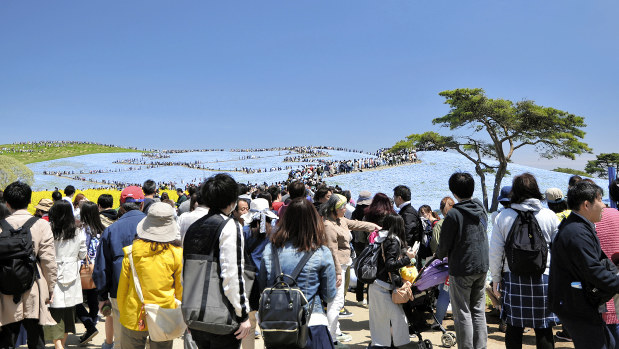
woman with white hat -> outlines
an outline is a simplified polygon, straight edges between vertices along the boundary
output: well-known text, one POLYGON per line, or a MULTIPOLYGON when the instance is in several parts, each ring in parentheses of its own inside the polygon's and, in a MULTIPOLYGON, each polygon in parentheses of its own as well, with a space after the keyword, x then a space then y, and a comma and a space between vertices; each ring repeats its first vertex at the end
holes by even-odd
MULTIPOLYGON (((248 226, 248 231, 245 235, 245 251, 247 256, 258 270, 260 266, 264 250, 269 240, 273 227, 273 223, 277 220, 278 216, 270 210, 268 200, 263 198, 256 198, 251 201, 250 205, 249 212, 241 216, 243 220, 248 226)), ((242 339, 242 349, 253 349, 255 344, 255 339, 257 335, 256 331, 256 312, 258 309, 260 292, 257 281, 253 286, 248 295, 249 296, 250 310, 249 317, 251 325, 251 330, 256 334, 255 336, 248 335, 242 339)))
MULTIPOLYGON (((141 220, 137 227, 137 236, 132 245, 124 248, 125 254, 123 261, 117 296, 122 328, 121 345, 122 349, 131 349, 144 348, 146 344, 146 339, 149 333, 142 309, 143 304, 156 304, 162 308, 174 309, 178 306, 175 299, 182 300, 182 289, 181 280, 183 260, 181 244, 177 237, 180 233, 174 218, 174 208, 164 202, 156 202, 151 205, 147 216, 141 220), (132 273, 131 262, 129 258, 132 258, 144 299, 143 303, 138 296, 132 273)), ((171 349, 173 344, 172 340, 160 342, 150 340, 150 349, 171 349)))

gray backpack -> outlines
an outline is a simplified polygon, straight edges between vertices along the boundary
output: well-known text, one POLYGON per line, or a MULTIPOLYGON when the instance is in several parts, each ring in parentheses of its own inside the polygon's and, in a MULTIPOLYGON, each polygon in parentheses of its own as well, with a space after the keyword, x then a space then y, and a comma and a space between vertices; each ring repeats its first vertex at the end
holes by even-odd
MULTIPOLYGON (((189 329, 220 335, 230 334, 237 330, 239 325, 236 319, 234 308, 224 294, 220 276, 219 257, 215 252, 217 250, 214 246, 207 255, 197 254, 184 254, 183 277, 183 301, 181 306, 184 318, 189 329)), ((217 242, 223 229, 231 218, 223 219, 219 214, 203 217, 199 224, 201 229, 216 229, 217 242)), ((246 269, 244 273, 245 289, 250 289, 255 278, 255 271, 246 269)), ((237 223, 237 237, 239 244, 242 237, 237 223)))

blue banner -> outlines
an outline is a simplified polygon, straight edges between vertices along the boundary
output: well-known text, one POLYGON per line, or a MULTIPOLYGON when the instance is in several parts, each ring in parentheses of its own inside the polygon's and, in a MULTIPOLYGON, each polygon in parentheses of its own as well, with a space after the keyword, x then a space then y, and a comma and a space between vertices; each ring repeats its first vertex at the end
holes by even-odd
MULTIPOLYGON (((608 167, 608 171, 609 177, 608 175, 609 181, 609 186, 612 182, 612 181, 616 179, 617 178, 616 173, 616 168, 614 167, 608 167)), ((615 202, 612 200, 610 200, 610 207, 615 208, 617 208, 616 202, 615 202)))

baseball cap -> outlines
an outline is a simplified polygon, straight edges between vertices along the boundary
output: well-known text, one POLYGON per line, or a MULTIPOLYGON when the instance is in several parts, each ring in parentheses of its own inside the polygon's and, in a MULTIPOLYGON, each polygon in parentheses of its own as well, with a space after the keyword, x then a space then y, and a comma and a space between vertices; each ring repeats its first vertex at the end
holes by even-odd
POLYGON ((120 198, 120 203, 122 204, 126 202, 142 202, 144 199, 144 194, 140 186, 128 186, 122 190, 120 198))
POLYGON ((558 203, 564 200, 564 197, 562 191, 558 188, 548 188, 545 193, 546 201, 550 203, 558 203))

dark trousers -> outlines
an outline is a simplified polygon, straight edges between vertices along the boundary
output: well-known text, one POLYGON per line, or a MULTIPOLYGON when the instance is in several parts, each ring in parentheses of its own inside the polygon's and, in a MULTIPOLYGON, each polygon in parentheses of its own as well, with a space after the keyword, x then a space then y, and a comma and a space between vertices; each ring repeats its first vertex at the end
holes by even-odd
POLYGON ((0 327, 0 349, 11 349, 15 348, 15 344, 19 335, 22 323, 27 333, 27 344, 29 349, 44 349, 45 347, 43 331, 42 326, 38 324, 38 319, 23 319, 25 320, 5 325, 0 327))
MULTIPOLYGON (((522 349, 522 343, 524 328, 512 326, 508 324, 505 336, 505 343, 506 349, 522 349)), ((535 328, 536 342, 536 349, 554 349, 554 337, 553 333, 552 328, 535 328)))
MULTIPOLYGON (((359 280, 359 277, 360 276, 356 275, 357 279, 357 284, 355 289, 356 297, 356 301, 359 302, 363 301, 364 297, 364 293, 365 285, 363 282, 359 280)), ((363 250, 367 245, 366 243, 354 242, 353 243, 353 247, 357 256, 360 256, 363 250)))
POLYGON ((76 305, 76 312, 77 316, 87 329, 95 328, 98 317, 98 306, 97 289, 92 289, 90 290, 84 290, 83 293, 85 297, 88 308, 88 312, 83 304, 76 305))
POLYGON ((615 341, 615 349, 619 349, 619 324, 606 324, 607 327, 615 341))
POLYGON ((569 318, 559 317, 564 326, 570 333, 575 349, 615 349, 615 342, 614 338, 606 325, 593 323, 593 321, 589 321, 569 318))
MULTIPOLYGON (((237 339, 234 334, 222 335, 215 335, 210 333, 199 331, 191 330, 191 335, 195 343, 199 349, 239 349, 241 344, 241 340, 237 339)), ((247 335, 255 335, 251 333, 247 335)))

